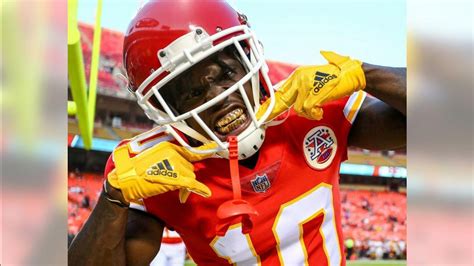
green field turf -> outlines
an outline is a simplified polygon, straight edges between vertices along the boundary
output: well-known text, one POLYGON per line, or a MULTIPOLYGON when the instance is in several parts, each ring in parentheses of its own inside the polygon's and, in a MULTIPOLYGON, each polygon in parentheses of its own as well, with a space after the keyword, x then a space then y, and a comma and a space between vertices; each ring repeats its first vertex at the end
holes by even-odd
MULTIPOLYGON (((404 266, 406 265, 406 261, 402 260, 378 260, 372 261, 366 260, 364 261, 347 261, 347 266, 404 266)), ((196 264, 195 265, 191 260, 186 261, 185 266, 195 266, 196 264)))

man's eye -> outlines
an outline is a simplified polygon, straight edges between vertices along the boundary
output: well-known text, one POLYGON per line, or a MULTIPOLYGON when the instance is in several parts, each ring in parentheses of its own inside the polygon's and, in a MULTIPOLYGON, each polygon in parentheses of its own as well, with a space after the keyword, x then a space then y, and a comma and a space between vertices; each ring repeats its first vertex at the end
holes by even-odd
POLYGON ((224 70, 224 75, 230 78, 236 73, 232 70, 233 69, 227 68, 225 69, 224 70))
POLYGON ((191 89, 189 93, 188 93, 186 98, 190 99, 193 98, 201 96, 203 92, 203 89, 201 88, 194 88, 192 89, 191 89))

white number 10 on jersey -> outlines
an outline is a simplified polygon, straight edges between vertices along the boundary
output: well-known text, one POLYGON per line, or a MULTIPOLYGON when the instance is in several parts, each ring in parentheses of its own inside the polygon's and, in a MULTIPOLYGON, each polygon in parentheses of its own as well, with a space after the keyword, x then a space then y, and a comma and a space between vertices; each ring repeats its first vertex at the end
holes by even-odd
MULTIPOLYGON (((278 254, 281 265, 308 265, 308 255, 305 244, 303 240, 303 225, 322 214, 323 220, 319 229, 319 232, 323 240, 323 248, 330 266, 340 265, 342 257, 335 222, 332 192, 332 186, 324 183, 321 183, 316 187, 294 199, 280 206, 280 208, 272 228, 273 234, 276 240, 278 254)), ((239 265, 260 265, 260 258, 255 250, 248 234, 244 235, 241 232, 241 225, 237 224, 229 228, 229 229, 224 237, 216 237, 210 244, 218 256, 227 259, 229 263, 239 265)))

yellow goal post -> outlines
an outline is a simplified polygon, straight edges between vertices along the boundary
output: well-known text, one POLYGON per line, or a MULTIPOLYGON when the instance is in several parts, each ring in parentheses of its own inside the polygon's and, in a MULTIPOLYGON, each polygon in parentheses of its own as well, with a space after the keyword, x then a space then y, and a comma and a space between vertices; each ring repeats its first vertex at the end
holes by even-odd
POLYGON ((97 5, 93 41, 89 82, 88 90, 87 88, 81 44, 77 18, 78 12, 78 0, 68 0, 68 72, 69 84, 73 101, 68 101, 67 110, 69 115, 76 115, 78 120, 79 128, 83 140, 84 146, 88 150, 92 148, 92 140, 94 124, 97 85, 100 54, 101 34, 101 26, 102 0, 98 0, 97 5))

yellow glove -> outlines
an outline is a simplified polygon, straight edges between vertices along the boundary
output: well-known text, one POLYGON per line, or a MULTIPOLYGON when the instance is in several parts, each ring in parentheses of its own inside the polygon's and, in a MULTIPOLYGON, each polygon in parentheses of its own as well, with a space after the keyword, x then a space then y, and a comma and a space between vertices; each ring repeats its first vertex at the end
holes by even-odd
MULTIPOLYGON (((191 162, 199 161, 212 156, 214 154, 200 154, 194 153, 183 147, 167 142, 162 142, 132 158, 130 158, 127 145, 121 146, 114 150, 113 156, 116 168, 108 174, 108 181, 111 186, 121 190, 124 198, 128 202, 150 197, 170 191, 180 189, 179 198, 181 203, 185 203, 191 191, 205 197, 211 196, 211 191, 207 186, 195 179, 194 168, 191 162)), ((218 145, 214 143, 209 143, 197 148, 202 150, 213 148, 218 145)))
MULTIPOLYGON (((276 100, 275 105, 270 115, 266 120, 271 120, 292 106, 298 115, 311 119, 320 120, 323 116, 323 111, 321 106, 326 103, 350 95, 355 91, 364 89, 366 85, 365 76, 362 67, 362 62, 348 57, 339 55, 333 52, 325 51, 321 51, 322 56, 330 63, 326 65, 316 66, 305 66, 297 68, 275 93, 276 100)), ((269 99, 261 105, 256 115, 258 120, 264 114, 270 103, 269 99)))

